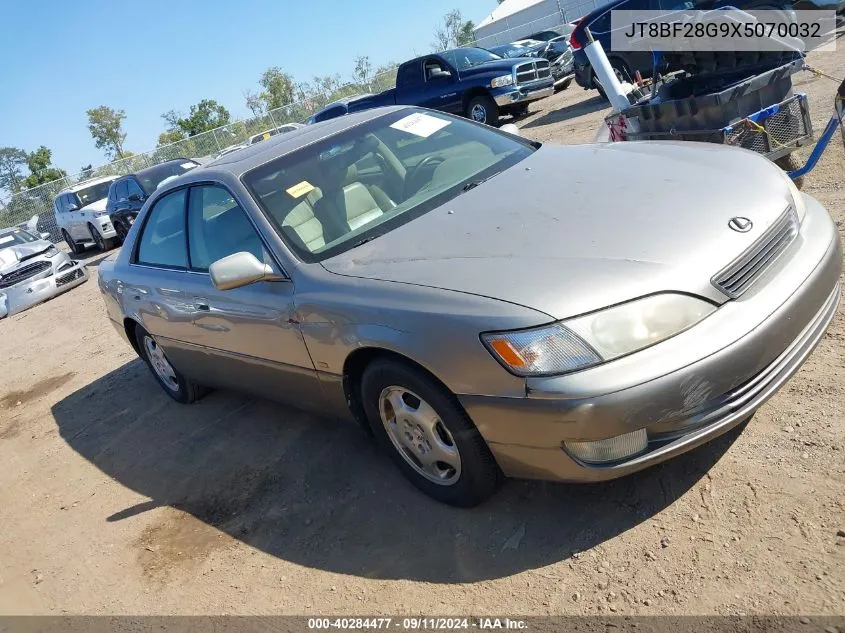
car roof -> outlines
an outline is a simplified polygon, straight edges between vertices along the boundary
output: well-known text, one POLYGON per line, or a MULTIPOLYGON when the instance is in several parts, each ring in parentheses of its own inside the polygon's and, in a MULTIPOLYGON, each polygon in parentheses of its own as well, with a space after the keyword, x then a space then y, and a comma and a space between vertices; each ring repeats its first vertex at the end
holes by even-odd
POLYGON ((110 175, 108 176, 104 176, 81 181, 71 186, 61 190, 56 196, 68 193, 73 193, 90 186, 115 180, 121 176, 119 175, 110 175))
MULTIPOLYGON (((238 177, 244 173, 269 161, 356 126, 398 111, 409 109, 409 106, 389 106, 370 109, 315 123, 281 134, 275 135, 269 139, 219 157, 202 167, 202 172, 207 178, 213 170, 230 173, 238 177)), ((187 177, 199 170, 195 169, 188 172, 187 177)))
POLYGON ((120 177, 120 179, 131 176, 143 176, 158 171, 163 166, 173 163, 182 163, 190 161, 200 166, 200 163, 193 159, 187 158, 176 158, 142 169, 120 177))

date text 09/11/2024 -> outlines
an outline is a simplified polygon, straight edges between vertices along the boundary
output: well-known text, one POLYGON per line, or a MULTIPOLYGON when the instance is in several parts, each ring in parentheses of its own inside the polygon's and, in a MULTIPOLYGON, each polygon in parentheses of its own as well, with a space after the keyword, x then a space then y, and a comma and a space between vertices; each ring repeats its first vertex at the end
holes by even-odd
POLYGON ((525 621, 516 619, 492 617, 476 618, 462 618, 412 617, 397 618, 383 617, 357 617, 341 618, 309 618, 307 625, 309 630, 352 629, 390 629, 394 628, 405 630, 452 630, 469 629, 492 630, 502 629, 507 630, 523 630, 527 628, 525 621))

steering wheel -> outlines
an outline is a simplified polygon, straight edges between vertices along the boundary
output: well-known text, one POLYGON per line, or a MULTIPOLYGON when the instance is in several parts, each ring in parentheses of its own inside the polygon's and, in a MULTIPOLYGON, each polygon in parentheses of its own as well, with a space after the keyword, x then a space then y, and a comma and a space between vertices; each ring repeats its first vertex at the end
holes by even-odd
POLYGON ((436 154, 432 154, 424 158, 406 173, 405 184, 405 197, 406 199, 418 191, 420 187, 414 188, 415 182, 423 172, 423 168, 428 167, 435 168, 446 160, 443 156, 436 154))

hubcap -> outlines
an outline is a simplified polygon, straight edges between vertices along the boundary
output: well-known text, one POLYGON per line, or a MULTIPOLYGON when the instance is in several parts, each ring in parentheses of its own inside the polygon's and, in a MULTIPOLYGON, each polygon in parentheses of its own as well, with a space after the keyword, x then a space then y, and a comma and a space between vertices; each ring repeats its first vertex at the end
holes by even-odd
POLYGON ((153 339, 149 336, 145 336, 143 340, 144 345, 148 358, 153 369, 164 385, 169 389, 176 392, 180 389, 176 378, 175 371, 166 358, 163 351, 153 339))
POLYGON ((480 104, 475 104, 471 110, 471 116, 474 121, 478 122, 485 123, 487 118, 486 108, 480 104))
POLYGON ((405 387, 389 386, 382 391, 379 398, 379 407, 380 417, 388 436, 395 448, 415 471, 433 483, 446 486, 454 484, 459 479, 461 472, 461 459, 456 443, 433 407, 405 387))

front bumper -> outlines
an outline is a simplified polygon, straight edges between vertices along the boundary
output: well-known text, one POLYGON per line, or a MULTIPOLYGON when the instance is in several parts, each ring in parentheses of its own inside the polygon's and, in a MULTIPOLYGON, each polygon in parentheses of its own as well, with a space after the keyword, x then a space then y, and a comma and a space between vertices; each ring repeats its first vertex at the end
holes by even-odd
POLYGON ((500 107, 529 102, 551 96, 554 92, 553 81, 549 77, 549 80, 540 85, 531 85, 521 86, 517 88, 509 87, 493 92, 493 97, 496 103, 500 107))
POLYGON ((661 344, 606 365, 565 376, 528 380, 528 398, 497 398, 489 396, 458 396, 483 436, 504 472, 509 476, 569 481, 600 481, 623 476, 674 457, 719 436, 748 418, 798 370, 825 332, 839 305, 842 250, 835 228, 821 205, 812 203, 791 256, 780 262, 765 286, 755 289, 739 300, 730 301, 696 327, 661 344), (630 458, 606 464, 586 464, 566 451, 565 441, 597 441, 645 428, 649 440, 644 452, 630 458), (702 337, 710 342, 724 323, 754 318, 757 313, 769 316, 748 326, 747 333, 727 345, 690 361, 682 350, 700 347, 702 337), (677 369, 660 375, 647 375, 653 358, 677 359, 677 369))
POLYGON ((7 315, 13 315, 54 297, 83 283, 88 279, 88 273, 84 264, 73 260, 69 260, 73 265, 65 268, 59 272, 54 272, 61 264, 48 271, 43 275, 28 279, 8 288, 0 289, 0 318, 7 315))

